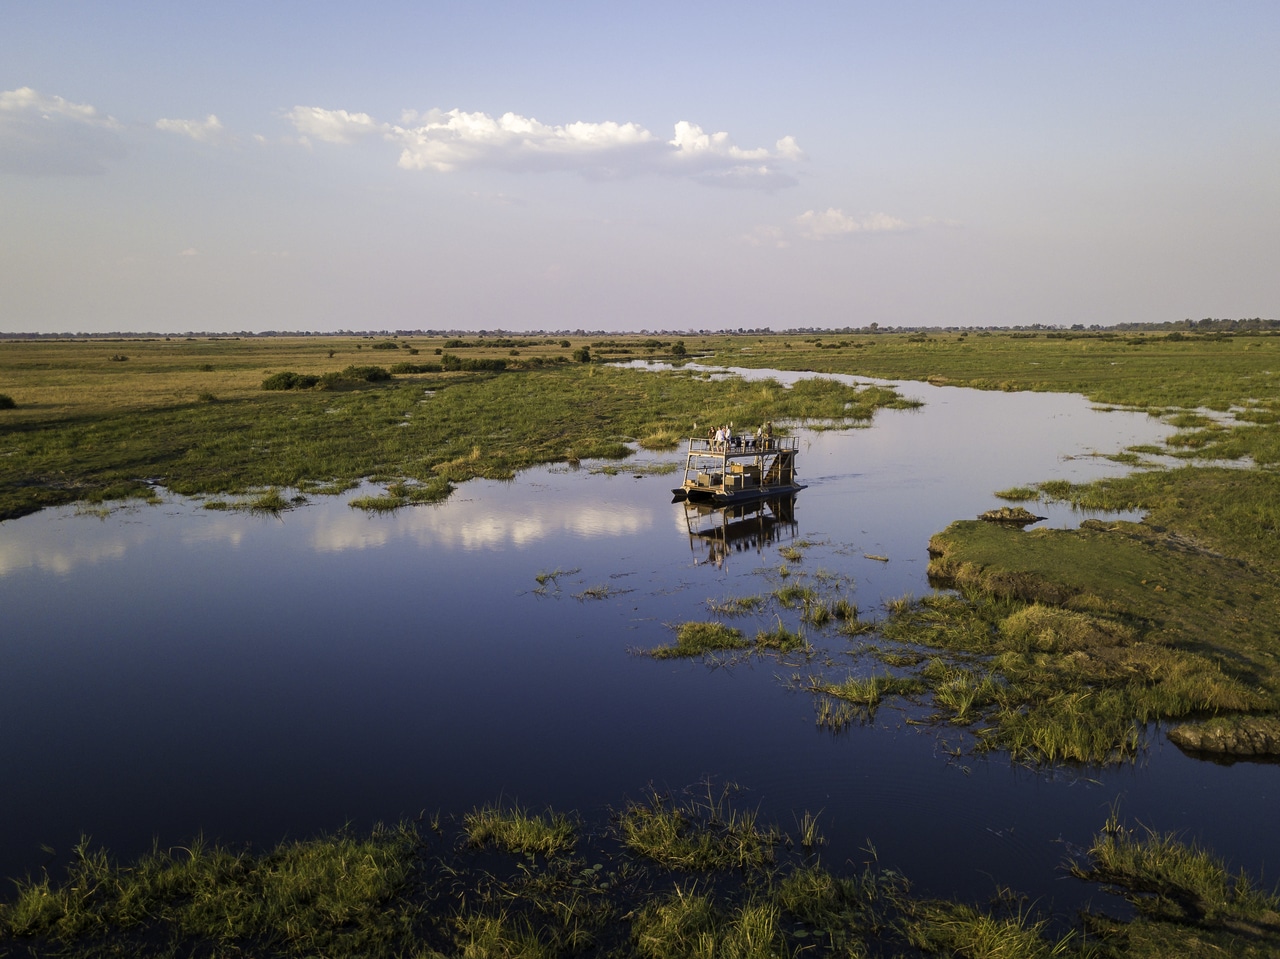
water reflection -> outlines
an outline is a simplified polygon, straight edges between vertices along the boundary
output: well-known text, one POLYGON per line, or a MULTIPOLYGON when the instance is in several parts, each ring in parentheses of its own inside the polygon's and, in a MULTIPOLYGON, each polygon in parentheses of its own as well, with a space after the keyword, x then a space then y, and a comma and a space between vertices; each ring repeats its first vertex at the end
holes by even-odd
POLYGON ((0 578, 22 570, 38 570, 65 576, 81 567, 122 560, 162 538, 176 537, 178 542, 193 549, 219 544, 235 548, 270 548, 284 539, 318 553, 376 550, 401 542, 428 549, 479 551, 528 548, 563 535, 584 539, 633 536, 655 526, 658 506, 602 500, 600 486, 585 469, 571 476, 565 470, 555 483, 538 482, 547 471, 536 471, 512 483, 468 482, 445 506, 417 506, 375 516, 345 505, 347 499, 378 492, 372 487, 359 488, 341 499, 325 500, 277 514, 248 514, 236 511, 207 511, 201 501, 172 498, 159 506, 123 506, 102 515, 87 515, 72 507, 57 508, 6 523, 0 542, 0 578), (176 528, 152 522, 147 514, 157 511, 186 517, 176 528), (508 486, 517 495, 501 495, 508 486))
POLYGON ((764 555, 766 548, 794 541, 799 526, 795 518, 795 494, 790 496, 727 507, 716 507, 706 504, 683 502, 684 520, 695 564, 707 563, 722 569, 731 553, 754 553, 758 558, 764 555))

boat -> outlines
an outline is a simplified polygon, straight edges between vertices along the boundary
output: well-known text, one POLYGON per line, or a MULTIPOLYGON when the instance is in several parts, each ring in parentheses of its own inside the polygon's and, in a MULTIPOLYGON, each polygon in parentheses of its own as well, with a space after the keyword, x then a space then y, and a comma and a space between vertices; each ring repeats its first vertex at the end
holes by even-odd
POLYGON ((758 440, 748 436, 725 442, 697 437, 689 438, 682 486, 673 490, 674 501, 730 505, 794 494, 806 486, 797 482, 796 469, 798 439, 794 437, 771 437, 758 440))

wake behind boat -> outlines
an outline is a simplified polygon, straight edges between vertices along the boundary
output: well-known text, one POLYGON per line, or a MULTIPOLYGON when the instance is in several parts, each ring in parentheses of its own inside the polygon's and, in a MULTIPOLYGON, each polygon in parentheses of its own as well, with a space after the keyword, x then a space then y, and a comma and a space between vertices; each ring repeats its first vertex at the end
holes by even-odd
POLYGON ((806 487, 796 479, 796 458, 798 450, 798 437, 766 437, 758 439, 748 436, 725 441, 697 437, 689 438, 683 484, 673 490, 674 500, 727 505, 792 494, 806 487))

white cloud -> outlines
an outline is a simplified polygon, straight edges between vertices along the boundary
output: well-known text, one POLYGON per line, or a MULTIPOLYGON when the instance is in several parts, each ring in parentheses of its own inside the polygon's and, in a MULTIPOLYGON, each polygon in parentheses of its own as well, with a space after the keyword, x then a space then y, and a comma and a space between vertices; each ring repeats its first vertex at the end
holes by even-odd
POLYGON ((555 126, 511 112, 496 117, 485 113, 456 110, 403 113, 398 124, 382 123, 363 113, 298 106, 287 115, 302 138, 344 144, 375 135, 400 147, 399 166, 407 170, 431 170, 443 173, 478 167, 523 171, 568 171, 599 179, 651 174, 686 177, 708 184, 770 189, 794 184, 795 178, 783 167, 804 157, 793 137, 780 138, 773 148, 742 149, 734 144, 726 132, 708 133, 686 120, 675 124, 673 137, 666 141, 636 123, 579 121, 555 126))
POLYGON ((767 246, 779 248, 785 248, 789 246, 790 242, 781 228, 776 226, 757 226, 749 233, 742 236, 741 241, 750 246, 758 247, 767 246))
POLYGON ((466 113, 455 109, 447 112, 431 111, 425 115, 407 114, 402 118, 405 125, 396 127, 388 137, 404 146, 398 164, 403 169, 431 169, 447 173, 466 166, 491 166, 518 170, 539 169, 573 169, 592 175, 610 175, 632 157, 649 151, 657 144, 652 134, 635 124, 577 122, 554 127, 510 112, 495 118, 483 113, 466 113))
POLYGON ((325 142, 340 144, 350 144, 371 135, 385 134, 391 129, 389 125, 376 123, 367 113, 350 113, 345 110, 331 110, 315 107, 296 106, 287 116, 301 135, 307 139, 313 138, 325 142))
POLYGON ((199 251, 192 246, 181 251, 178 255, 184 257, 193 257, 199 255, 199 251))
POLYGON ((210 113, 204 121, 190 120, 160 119, 155 124, 157 129, 186 136, 199 142, 211 142, 220 138, 223 132, 223 127, 216 115, 210 113))
POLYGON ((120 136, 121 125, 112 117, 102 115, 91 105, 74 103, 59 96, 43 94, 29 87, 0 92, 0 172, 34 176, 100 174, 106 171, 105 160, 122 158, 125 152, 120 136))
POLYGON ((911 228, 907 221, 882 213, 872 213, 860 218, 848 215, 838 208, 829 208, 822 212, 810 210, 794 218, 794 222, 801 235, 811 239, 822 240, 860 233, 889 232, 900 232, 911 228))

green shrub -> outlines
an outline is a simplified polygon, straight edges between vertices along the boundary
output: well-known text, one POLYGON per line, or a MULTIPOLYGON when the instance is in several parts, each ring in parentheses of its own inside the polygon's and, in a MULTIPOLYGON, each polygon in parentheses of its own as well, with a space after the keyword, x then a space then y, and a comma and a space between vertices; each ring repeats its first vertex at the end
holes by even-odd
POLYGON ((16 407, 16 403, 11 396, 4 394, 0 394, 0 409, 12 409, 16 407))
POLYGON ((282 371, 265 379, 262 384, 262 390, 287 390, 312 388, 320 382, 320 378, 314 375, 302 375, 289 371, 282 371))
POLYGON ((451 353, 443 353, 441 366, 444 371, 479 371, 502 372, 507 368, 506 360, 498 359, 461 358, 451 353))
POLYGON ((399 345, 392 341, 383 341, 371 345, 371 348, 377 350, 395 350, 399 349, 399 345))
POLYGON ((375 382, 386 381, 392 379, 392 374, 384 368, 376 366, 356 366, 352 365, 344 369, 341 374, 342 378, 348 380, 375 382))

